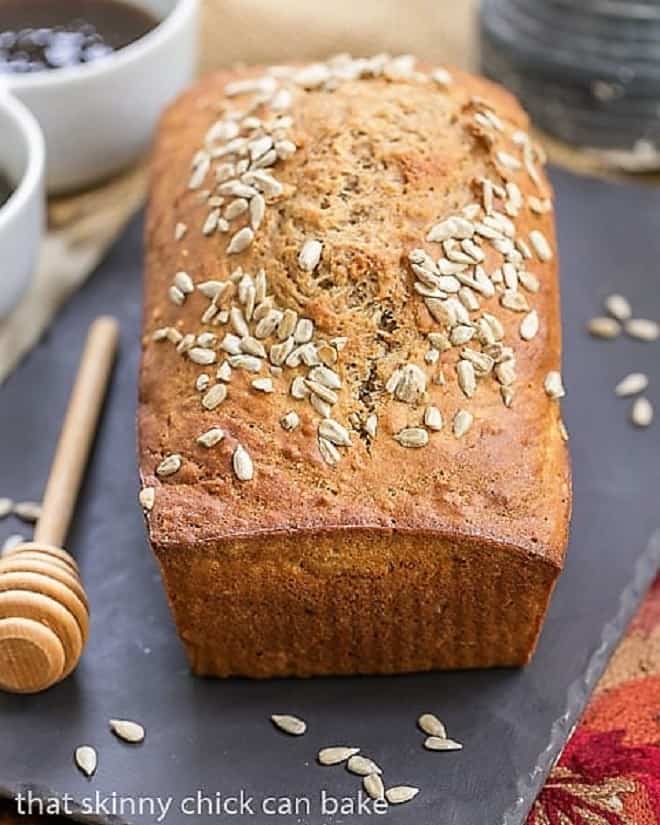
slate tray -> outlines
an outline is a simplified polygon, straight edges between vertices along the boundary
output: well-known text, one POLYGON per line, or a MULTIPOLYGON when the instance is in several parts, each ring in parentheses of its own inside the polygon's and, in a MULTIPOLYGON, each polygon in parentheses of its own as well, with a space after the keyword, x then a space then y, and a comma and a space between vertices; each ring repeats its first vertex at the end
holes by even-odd
MULTIPOLYGON (((650 396, 660 408, 659 347, 629 341, 595 342, 584 334, 584 322, 598 310, 601 297, 616 288, 626 293, 641 314, 660 318, 660 193, 651 189, 613 186, 556 172, 562 257, 568 427, 571 432, 575 482, 575 512, 568 564, 557 590, 536 658, 527 669, 434 674, 400 677, 258 682, 197 680, 189 675, 146 544, 138 506, 134 438, 135 380, 140 313, 141 221, 136 218, 97 274, 62 313, 50 334, 0 391, 0 491, 19 497, 39 497, 87 325, 98 312, 113 312, 122 320, 122 354, 70 543, 81 563, 93 607, 92 638, 77 675, 44 695, 32 697, 0 696, 0 787, 7 796, 29 787, 48 795, 71 793, 78 801, 95 793, 129 797, 174 796, 174 806, 196 791, 252 794, 257 805, 267 795, 308 796, 312 810, 310 815, 218 817, 221 822, 354 823, 378 817, 324 816, 319 809, 319 791, 356 798, 360 783, 342 768, 319 768, 313 758, 319 746, 355 742, 382 764, 389 783, 418 784, 423 790, 414 802, 390 811, 384 820, 400 825, 520 825, 660 560, 658 493, 660 486, 660 442, 657 425, 642 433, 627 424, 628 403, 612 397, 613 384, 630 369, 647 370, 654 378, 650 396), (436 710, 465 747, 461 754, 426 753, 414 722, 419 711, 436 710), (107 718, 115 716, 140 719, 149 730, 146 743, 136 748, 117 742, 107 731, 107 718), (295 740, 275 731, 267 720, 270 712, 296 712, 309 721, 309 735, 295 740), (72 765, 72 752, 81 742, 96 745, 101 755, 95 779, 86 781, 72 765)), ((206 815, 184 816, 173 809, 164 821, 170 825, 213 820, 206 815)), ((150 824, 158 820, 148 812, 115 820, 150 824)), ((5 534, 18 525, 3 523, 5 534)))

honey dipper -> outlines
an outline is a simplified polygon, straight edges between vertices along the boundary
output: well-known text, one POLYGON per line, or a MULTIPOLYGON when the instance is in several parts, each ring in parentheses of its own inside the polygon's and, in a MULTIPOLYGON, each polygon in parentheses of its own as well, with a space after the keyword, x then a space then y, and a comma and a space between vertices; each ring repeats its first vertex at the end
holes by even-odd
POLYGON ((33 541, 19 545, 5 552, 0 559, 0 689, 16 693, 34 693, 47 689, 69 675, 77 665, 88 636, 89 607, 76 562, 61 546, 67 533, 102 407, 117 348, 118 324, 112 317, 100 317, 91 325, 57 447, 33 541))

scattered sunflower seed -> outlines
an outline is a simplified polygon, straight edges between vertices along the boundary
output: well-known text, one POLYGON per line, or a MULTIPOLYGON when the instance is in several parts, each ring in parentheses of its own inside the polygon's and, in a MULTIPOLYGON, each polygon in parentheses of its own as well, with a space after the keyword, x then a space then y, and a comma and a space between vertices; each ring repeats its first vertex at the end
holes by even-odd
POLYGON ((76 748, 74 756, 75 762, 80 771, 87 777, 91 777, 95 773, 98 763, 97 754, 94 748, 90 746, 85 745, 76 748))
POLYGON ((372 439, 376 436, 378 424, 378 419, 376 414, 372 414, 367 417, 365 423, 364 428, 366 432, 372 439))
POLYGON ((184 223, 178 222, 175 227, 174 237, 177 242, 183 239, 183 238, 187 232, 187 225, 184 223))
POLYGON ((442 415, 439 409, 433 405, 426 408, 424 415, 424 425, 430 430, 435 431, 439 431, 442 429, 443 423, 442 415))
POLYGON ((156 469, 156 474, 161 477, 166 477, 176 473, 181 469, 182 463, 182 457, 178 454, 171 454, 163 459, 156 469))
POLYGON ((592 336, 604 339, 612 339, 618 336, 621 331, 621 327, 617 319, 604 316, 594 318, 589 321, 587 325, 587 330, 592 336))
POLYGON ((144 741, 145 737, 145 730, 143 726, 135 722, 128 720, 111 719, 109 722, 110 729, 117 737, 130 744, 138 744, 144 741))
POLYGON ((14 549, 20 545, 26 542, 26 538, 20 534, 10 534, 4 542, 2 546, 2 554, 6 553, 14 549))
POLYGON ((417 721, 419 728, 430 737, 435 737, 446 738, 447 734, 444 724, 441 721, 436 715, 429 713, 425 713, 420 715, 417 721))
POLYGON ((419 792, 419 788, 411 786, 395 786, 385 790, 385 798, 389 804, 401 804, 412 800, 419 792))
POLYGON ((427 750, 438 751, 450 751, 461 750, 463 746, 454 740, 443 737, 435 736, 428 736, 424 742, 424 746, 427 750))
POLYGON ((349 758, 346 766, 349 771, 360 776, 365 776, 373 774, 382 774, 382 771, 378 765, 371 759, 358 754, 352 756, 349 758))
POLYGON ((178 271, 174 277, 174 284, 183 294, 191 294, 194 290, 194 285, 192 279, 189 274, 183 271, 178 271))
POLYGON ((36 502, 27 501, 14 504, 13 512, 18 518, 27 523, 36 523, 39 519, 41 515, 41 505, 36 502))
POLYGON ((248 227, 244 227, 237 232, 232 238, 227 248, 227 255, 239 254, 245 250, 254 241, 254 231, 248 227))
POLYGON ((232 464, 234 472, 238 480, 243 481, 249 481, 253 479, 254 475, 254 468, 252 460, 248 452, 243 446, 239 444, 234 451, 232 458, 232 464))
POLYGON ((221 428, 214 427, 203 433, 196 438, 196 443, 207 448, 210 448, 218 444, 224 437, 224 432, 221 428))
POLYGON ((310 239, 303 244, 298 257, 298 266, 304 271, 309 272, 313 272, 320 262, 323 246, 321 242, 314 239, 310 239))
POLYGON ((652 423, 654 415, 653 407, 650 401, 644 397, 639 397, 634 403, 631 410, 631 419, 634 425, 641 428, 647 427, 652 423))
POLYGON ((288 734, 295 736, 299 736, 305 734, 307 727, 306 722, 296 716, 290 715, 285 715, 273 714, 270 718, 276 727, 288 734))
POLYGON ((615 389, 615 394, 620 397, 626 397, 638 394, 642 392, 648 387, 649 381, 647 376, 642 373, 630 373, 619 382, 615 389))
POLYGON ((420 448, 426 446, 429 440, 429 436, 427 430, 417 427, 409 427, 400 431, 394 436, 400 445, 407 448, 420 448))
POLYGON ((453 424, 453 431, 456 438, 462 438, 471 429, 473 422, 473 416, 468 410, 459 410, 455 416, 453 424))
POLYGON ((646 319, 629 319, 625 325, 625 330, 628 335, 641 341, 650 342, 656 341, 660 336, 660 325, 654 321, 646 319))
POLYGON ((295 411, 290 411, 282 417, 281 421, 281 425, 284 429, 288 431, 292 431, 296 429, 300 424, 300 419, 298 415, 295 411))
POLYGON ((202 398, 201 402, 203 407, 208 410, 211 411, 215 409, 224 401, 227 396, 227 387, 225 383, 218 383, 209 389, 202 398))
POLYGON ((383 800, 385 795, 385 790, 383 782, 380 776, 376 773, 372 773, 363 777, 363 788, 370 798, 374 800, 383 800))
POLYGON ((327 747, 320 750, 317 757, 320 764, 326 766, 331 766, 339 764, 346 761, 355 755, 359 753, 360 748, 336 746, 337 747, 327 747))
POLYGON ((327 418, 320 422, 318 430, 319 436, 329 441, 338 446, 351 446, 351 441, 350 436, 345 427, 331 418, 327 418))
POLYGON ((628 320, 632 317, 632 310, 629 302, 624 296, 617 294, 611 294, 605 300, 605 308, 611 316, 619 321, 624 322, 628 320))
POLYGON ((537 310, 533 310, 525 316, 521 322, 519 332, 520 332, 520 336, 523 340, 528 341, 532 340, 537 334, 539 327, 539 320, 537 310))
POLYGON ((563 398, 565 395, 565 391, 562 380, 561 374, 557 371, 551 371, 547 373, 544 382, 544 388, 546 393, 551 399, 556 400, 563 398))
POLYGON ((155 489, 152 487, 145 487, 140 490, 139 497, 139 503, 145 511, 150 512, 153 508, 155 501, 155 489))
POLYGON ((334 444, 330 441, 322 437, 319 437, 318 441, 320 453, 327 464, 331 466, 336 466, 339 462, 341 458, 341 455, 334 444))
POLYGON ((0 498, 0 520, 10 515, 13 511, 14 507, 14 503, 12 499, 6 497, 0 498))

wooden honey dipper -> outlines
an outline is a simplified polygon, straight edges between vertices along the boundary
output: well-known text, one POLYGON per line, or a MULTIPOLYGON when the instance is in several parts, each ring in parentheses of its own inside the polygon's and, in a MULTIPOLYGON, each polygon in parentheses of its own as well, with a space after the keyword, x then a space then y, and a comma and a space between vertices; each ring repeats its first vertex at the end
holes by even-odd
POLYGON ((77 666, 88 636, 89 607, 76 562, 61 546, 67 533, 102 407, 116 352, 118 339, 118 324, 112 317, 100 317, 91 325, 55 454, 33 541, 19 545, 5 552, 0 559, 0 689, 16 693, 34 693, 47 689, 69 675, 77 666))

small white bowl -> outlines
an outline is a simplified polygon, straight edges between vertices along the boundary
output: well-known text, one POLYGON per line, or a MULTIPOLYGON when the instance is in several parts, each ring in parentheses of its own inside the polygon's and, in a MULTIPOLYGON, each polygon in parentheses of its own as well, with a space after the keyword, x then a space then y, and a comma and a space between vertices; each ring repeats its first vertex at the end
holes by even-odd
POLYGON ((10 95, 0 90, 0 170, 8 179, 14 190, 7 202, 0 209, 0 318, 5 317, 15 305, 29 285, 35 269, 43 235, 45 202, 44 188, 45 162, 44 140, 37 121, 25 106, 10 95))
POLYGON ((47 151, 47 186, 49 193, 56 194, 81 189, 110 177, 133 163, 149 146, 156 123, 162 111, 193 79, 197 66, 200 8, 200 0, 131 0, 163 21, 157 27, 132 44, 92 64, 22 75, 3 75, 1 80, 37 117, 45 136, 47 151))

